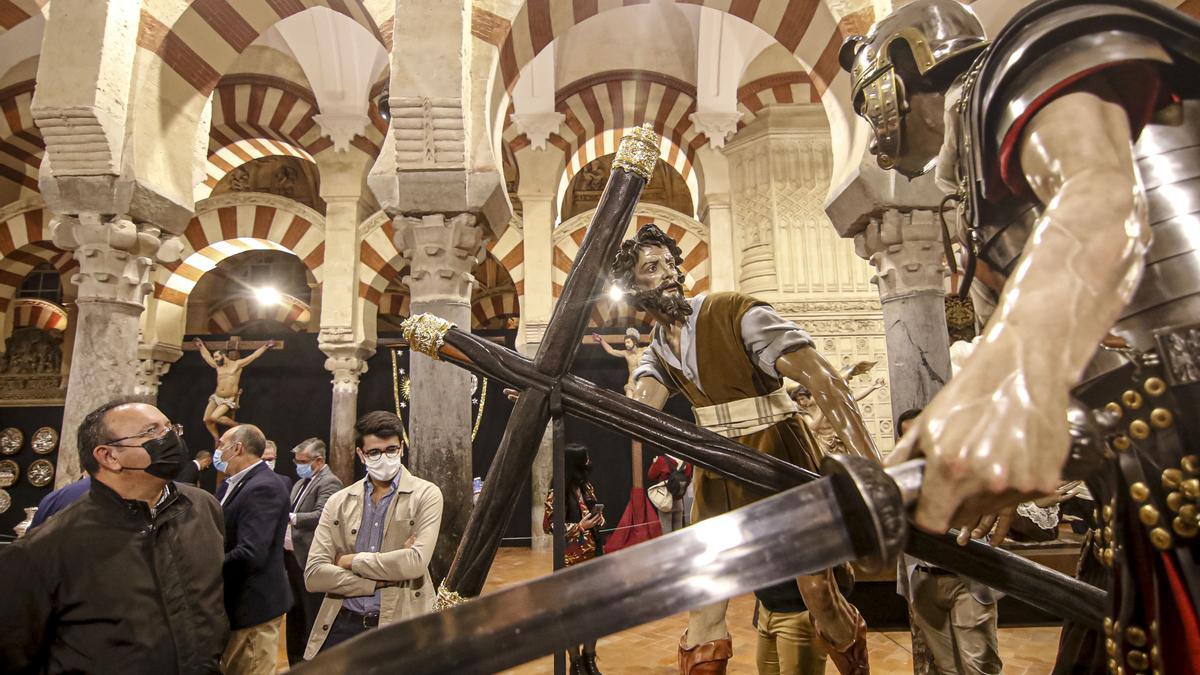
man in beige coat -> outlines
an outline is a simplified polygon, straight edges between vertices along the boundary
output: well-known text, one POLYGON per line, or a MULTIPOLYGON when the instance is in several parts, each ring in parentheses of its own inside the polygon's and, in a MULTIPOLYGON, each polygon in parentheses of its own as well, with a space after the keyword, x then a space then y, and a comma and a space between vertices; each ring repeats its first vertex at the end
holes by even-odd
POLYGON ((365 414, 356 425, 356 453, 367 469, 367 477, 337 492, 326 503, 313 539, 305 571, 306 589, 326 594, 315 621, 304 656, 309 660, 323 650, 378 626, 405 620, 432 611, 435 592, 427 568, 438 538, 443 507, 443 496, 436 485, 411 475, 403 466, 402 421, 392 413, 378 411, 365 414))

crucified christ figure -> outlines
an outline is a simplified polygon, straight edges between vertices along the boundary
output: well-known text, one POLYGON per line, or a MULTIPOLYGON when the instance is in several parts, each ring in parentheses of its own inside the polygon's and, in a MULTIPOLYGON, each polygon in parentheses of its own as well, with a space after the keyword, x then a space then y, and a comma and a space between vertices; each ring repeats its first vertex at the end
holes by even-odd
POLYGON ((631 395, 633 388, 633 373, 637 368, 646 348, 638 346, 641 335, 637 329, 631 327, 626 330, 623 350, 618 350, 609 345, 599 334, 592 333, 593 340, 603 348, 605 352, 612 356, 625 359, 627 365, 629 376, 624 389, 627 396, 631 395))
POLYGON ((276 344, 273 339, 244 358, 236 359, 220 350, 211 353, 201 339, 196 337, 193 341, 206 363, 217 371, 217 381, 215 393, 210 396, 204 415, 204 424, 216 443, 220 436, 218 424, 229 427, 237 424, 231 415, 239 406, 240 390, 240 379, 243 369, 276 344))

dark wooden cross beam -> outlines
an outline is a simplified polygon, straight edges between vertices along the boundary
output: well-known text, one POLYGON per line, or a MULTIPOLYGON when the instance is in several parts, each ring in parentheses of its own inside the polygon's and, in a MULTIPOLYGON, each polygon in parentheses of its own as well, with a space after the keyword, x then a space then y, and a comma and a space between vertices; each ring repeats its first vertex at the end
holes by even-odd
MULTIPOLYGON (((245 350, 253 350, 268 344, 268 341, 242 341, 240 337, 235 335, 224 341, 217 341, 203 340, 206 347, 211 351, 238 352, 245 350)), ((196 345, 189 340, 181 346, 184 351, 197 351, 198 349, 196 345)), ((284 349, 285 343, 281 338, 275 341, 275 348, 280 350, 284 349)))
MULTIPOLYGON (((659 153, 657 136, 647 124, 622 138, 612 173, 565 284, 533 363, 543 376, 556 380, 567 372, 580 345, 587 321, 600 294, 605 268, 614 257, 631 219, 639 196, 654 168, 659 153)), ((520 397, 515 405, 483 488, 443 584, 442 597, 474 597, 480 594, 505 528, 516 507, 521 488, 527 480, 551 414, 551 404, 560 405, 554 392, 530 390, 520 397)))

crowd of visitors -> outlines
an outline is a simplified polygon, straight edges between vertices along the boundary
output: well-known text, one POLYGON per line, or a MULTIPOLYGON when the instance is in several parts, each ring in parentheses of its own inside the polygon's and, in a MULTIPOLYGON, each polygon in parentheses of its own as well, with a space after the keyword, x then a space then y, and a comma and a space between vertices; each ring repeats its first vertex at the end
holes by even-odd
POLYGON ((156 407, 131 397, 108 402, 88 414, 78 428, 78 454, 85 477, 46 496, 25 536, 0 549, 0 591, 6 610, 0 613, 0 669, 5 672, 276 673, 285 631, 288 659, 292 664, 373 627, 431 612, 435 593, 427 568, 441 527, 442 495, 436 486, 412 475, 405 466, 402 421, 390 412, 364 414, 356 426, 356 452, 368 475, 346 487, 326 463, 326 443, 314 437, 292 450, 298 481, 275 471, 275 444, 254 424, 237 424, 223 432, 213 452, 189 453, 178 426, 156 407), (210 464, 221 478, 213 494, 196 486, 210 464))

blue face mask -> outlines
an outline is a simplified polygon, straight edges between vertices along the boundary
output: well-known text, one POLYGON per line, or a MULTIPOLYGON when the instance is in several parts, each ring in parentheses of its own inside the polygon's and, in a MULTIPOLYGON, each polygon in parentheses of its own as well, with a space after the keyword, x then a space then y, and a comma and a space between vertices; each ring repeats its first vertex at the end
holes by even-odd
POLYGON ((222 456, 223 452, 221 448, 218 448, 214 453, 212 457, 213 465, 219 472, 226 473, 228 468, 227 462, 223 461, 222 456))
POLYGON ((311 464, 296 464, 295 466, 298 477, 303 480, 311 479, 314 474, 311 464))

